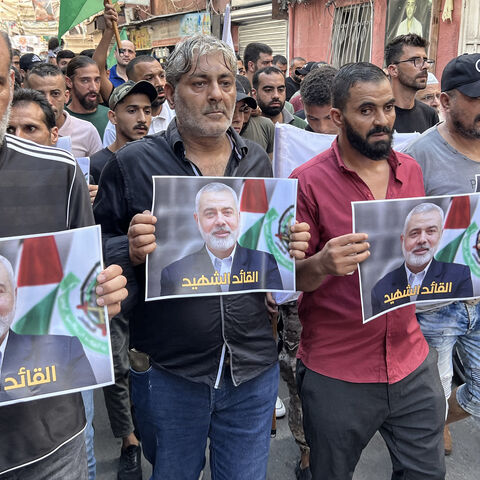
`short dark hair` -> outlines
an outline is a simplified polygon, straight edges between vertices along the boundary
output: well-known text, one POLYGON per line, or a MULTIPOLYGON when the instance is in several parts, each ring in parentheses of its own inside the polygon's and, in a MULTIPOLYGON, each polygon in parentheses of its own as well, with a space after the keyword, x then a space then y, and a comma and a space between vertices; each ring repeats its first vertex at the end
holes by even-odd
POLYGON ((259 58, 261 53, 272 55, 273 51, 269 46, 263 43, 253 42, 255 43, 249 43, 246 47, 244 51, 244 64, 247 68, 249 60, 256 63, 259 58))
POLYGON ((134 73, 135 67, 137 64, 142 63, 149 63, 158 61, 156 58, 150 55, 139 55, 132 59, 127 65, 126 70, 126 74, 128 79, 131 80, 134 73))
POLYGON ((330 65, 326 65, 313 70, 306 75, 303 80, 300 87, 300 93, 303 104, 320 106, 331 105, 332 101, 332 87, 334 78, 338 71, 337 69, 330 65))
POLYGON ((95 53, 95 49, 86 49, 82 51, 81 51, 79 55, 80 56, 86 56, 90 58, 92 58, 94 53, 95 53))
POLYGON ((35 64, 31 70, 29 70, 27 78, 27 82, 31 75, 36 75, 43 78, 50 76, 63 76, 63 74, 59 67, 55 65, 47 63, 39 63, 35 64))
POLYGON ((79 55, 75 57, 68 63, 66 71, 66 75, 70 78, 74 76, 77 69, 86 67, 90 65, 94 65, 97 66, 96 62, 91 58, 87 56, 83 55, 79 55))
POLYGON ((290 61, 290 68, 292 68, 294 64, 295 61, 298 60, 305 62, 306 62, 306 59, 302 57, 296 56, 298 57, 293 57, 290 61))
POLYGON ((16 105, 23 104, 34 103, 38 105, 42 110, 44 114, 44 122, 49 131, 56 126, 55 115, 53 110, 50 104, 44 94, 36 90, 30 89, 20 88, 14 92, 13 99, 11 105, 13 109, 16 105))
POLYGON ((273 62, 272 60, 273 65, 279 64, 283 65, 287 65, 288 63, 287 58, 282 55, 275 55, 273 58, 273 62))
POLYGON ((377 83, 387 79, 387 77, 381 68, 371 63, 365 62, 347 64, 340 68, 333 81, 332 88, 332 107, 344 110, 350 95, 350 90, 355 84, 360 83, 372 82, 377 83))
POLYGON ((13 48, 12 51, 12 56, 19 56, 20 58, 21 54, 21 53, 19 49, 13 48))
MULTIPOLYGON (((48 50, 54 50, 60 46, 59 41, 57 37, 50 37, 48 41, 48 50)), ((63 45, 63 40, 62 43, 63 45)))
POLYGON ((9 37, 7 33, 1 30, 0 31, 0 36, 2 37, 6 44, 9 57, 9 63, 11 66, 13 54, 12 49, 11 42, 9 37))
POLYGON ((405 35, 399 35, 390 41, 385 47, 384 53, 385 63, 387 67, 392 64, 398 61, 402 55, 404 46, 412 46, 416 47, 427 48, 429 43, 426 39, 414 33, 410 33, 405 35))
POLYGON ((262 74, 270 75, 273 74, 278 74, 282 75, 283 78, 285 78, 281 70, 274 66, 268 66, 270 67, 265 67, 256 71, 252 79, 252 85, 254 89, 257 89, 259 84, 259 76, 262 74))
POLYGON ((69 58, 73 58, 76 56, 74 52, 70 50, 62 50, 57 53, 57 62, 62 59, 69 58))

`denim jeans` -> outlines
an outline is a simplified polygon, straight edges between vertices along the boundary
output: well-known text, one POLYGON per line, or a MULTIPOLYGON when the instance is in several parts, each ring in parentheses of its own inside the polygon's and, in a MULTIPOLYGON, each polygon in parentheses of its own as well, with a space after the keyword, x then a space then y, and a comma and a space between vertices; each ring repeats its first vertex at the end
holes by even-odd
POLYGON ((452 356, 453 348, 456 342, 464 361, 466 383, 457 389, 457 401, 464 410, 475 416, 480 417, 480 304, 474 305, 469 305, 464 302, 455 302, 436 310, 417 314, 421 329, 428 343, 438 351, 438 364, 439 372, 446 398, 450 398, 453 373, 452 356))
POLYGON ((93 390, 81 391, 84 404, 87 423, 84 433, 87 457, 88 469, 88 480, 95 480, 96 476, 96 460, 94 450, 94 430, 93 425, 94 407, 93 390))
POLYGON ((210 463, 212 480, 262 480, 266 478, 272 417, 274 410, 278 387, 279 371, 277 363, 257 377, 238 386, 233 385, 228 366, 218 390, 203 383, 195 383, 184 378, 153 367, 141 373, 131 370, 132 396, 145 457, 153 466, 153 479, 164 480, 197 480, 205 464, 205 449, 210 438, 210 463))

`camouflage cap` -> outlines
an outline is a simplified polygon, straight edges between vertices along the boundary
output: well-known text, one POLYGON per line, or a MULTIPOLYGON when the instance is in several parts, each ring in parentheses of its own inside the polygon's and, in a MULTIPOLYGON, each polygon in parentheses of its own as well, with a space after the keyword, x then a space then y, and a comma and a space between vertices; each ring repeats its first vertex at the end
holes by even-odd
POLYGON ((150 82, 143 80, 136 82, 129 80, 128 81, 115 88, 112 93, 109 99, 109 109, 114 110, 120 101, 121 102, 127 95, 142 93, 148 96, 151 102, 153 102, 157 98, 158 94, 156 89, 150 82))

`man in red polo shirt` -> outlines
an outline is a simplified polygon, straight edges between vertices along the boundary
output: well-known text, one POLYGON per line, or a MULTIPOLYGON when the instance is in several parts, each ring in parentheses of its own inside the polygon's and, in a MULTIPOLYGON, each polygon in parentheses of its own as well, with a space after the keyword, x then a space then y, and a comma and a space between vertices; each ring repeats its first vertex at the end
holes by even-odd
POLYGON ((304 413, 305 437, 311 449, 310 463, 313 479, 344 480, 351 479, 362 450, 378 429, 389 448, 393 465, 392 479, 427 480, 444 480, 443 430, 445 401, 436 366, 436 354, 430 352, 417 323, 414 305, 407 306, 377 318, 366 324, 362 323, 359 283, 357 266, 370 255, 366 234, 352 234, 351 201, 424 196, 421 169, 411 157, 391 150, 391 142, 395 114, 393 93, 387 78, 380 68, 368 63, 345 65, 336 75, 332 89, 333 105, 331 116, 340 133, 331 148, 295 170, 291 176, 298 179, 298 219, 310 224, 311 239, 306 259, 297 265, 297 288, 305 292, 298 308, 303 328, 298 355, 297 379, 304 413))

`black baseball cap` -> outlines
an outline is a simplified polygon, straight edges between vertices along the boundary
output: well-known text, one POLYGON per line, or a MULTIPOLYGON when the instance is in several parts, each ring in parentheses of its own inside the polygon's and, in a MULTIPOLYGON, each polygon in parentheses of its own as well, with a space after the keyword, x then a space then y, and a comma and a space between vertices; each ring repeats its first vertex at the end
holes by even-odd
POLYGON ((480 97, 480 53, 476 53, 472 54, 463 54, 451 60, 443 70, 441 82, 441 91, 447 91, 456 89, 465 95, 474 98, 480 97))
POLYGON ((146 94, 152 103, 156 99, 158 95, 157 91, 153 85, 149 81, 142 80, 136 83, 132 80, 128 80, 128 81, 115 88, 112 93, 109 100, 109 109, 114 110, 118 104, 120 102, 127 96, 132 94, 141 93, 146 94))
POLYGON ((311 62, 306 63, 303 67, 299 68, 296 69, 295 72, 297 75, 301 75, 305 76, 306 75, 311 71, 315 69, 319 66, 318 62, 311 61, 311 62))
POLYGON ((241 83, 237 80, 236 83, 236 102, 240 101, 245 100, 245 102, 250 108, 255 109, 257 108, 257 104, 256 100, 252 97, 246 94, 246 93, 241 83))
POLYGON ((21 56, 20 59, 19 66, 20 64, 20 69, 24 70, 25 72, 31 69, 35 64, 39 63, 43 63, 42 59, 36 54, 34 53, 28 53, 21 56))

